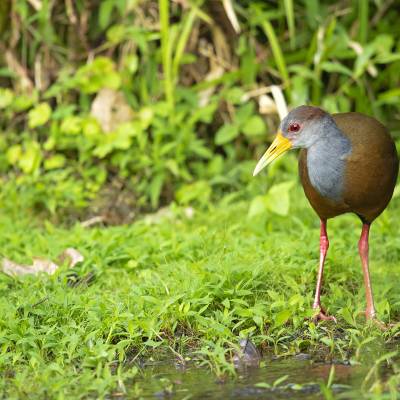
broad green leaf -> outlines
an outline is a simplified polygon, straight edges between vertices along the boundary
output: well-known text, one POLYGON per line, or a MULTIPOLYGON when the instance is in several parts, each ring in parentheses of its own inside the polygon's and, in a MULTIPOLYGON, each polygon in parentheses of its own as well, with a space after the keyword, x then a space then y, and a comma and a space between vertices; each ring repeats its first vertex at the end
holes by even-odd
POLYGON ((60 168, 64 166, 66 162, 66 159, 64 155, 60 154, 56 154, 49 158, 44 161, 44 167, 46 170, 50 170, 60 168))
MULTIPOLYGON (((106 35, 108 41, 115 45, 119 43, 125 39, 126 31, 127 31, 124 25, 118 24, 112 26, 107 30, 106 35)), ((106 2, 102 3, 105 4, 105 3, 106 2)))
POLYGON ((6 153, 6 157, 8 162, 12 165, 15 165, 22 153, 22 149, 20 145, 14 145, 9 147, 6 153))
POLYGON ((264 213, 267 209, 265 201, 264 196, 257 196, 251 201, 248 213, 248 217, 251 218, 259 215, 264 213))
POLYGON ((41 103, 36 106, 36 107, 29 111, 28 116, 28 127, 33 128, 44 125, 49 119, 51 115, 51 109, 48 103, 41 103))
POLYGON ((215 144, 220 145, 225 144, 230 142, 234 139, 239 135, 239 128, 237 125, 233 124, 225 124, 217 131, 215 139, 215 144))
POLYGON ((265 130, 265 125, 263 120, 260 116, 256 115, 253 115, 246 121, 242 127, 242 130, 245 135, 250 136, 256 136, 264 134, 266 129, 265 130))
POLYGON ((176 196, 177 201, 181 204, 187 205, 193 203, 206 204, 209 200, 212 192, 210 184, 204 180, 200 180, 191 184, 184 185, 177 191, 176 196))
POLYGON ((288 215, 290 202, 290 196, 289 198, 290 189, 293 187, 294 183, 293 181, 289 181, 274 185, 268 192, 265 198, 266 206, 269 210, 279 215, 284 216, 288 215))
POLYGON ((0 109, 3 109, 7 107, 13 102, 14 96, 13 92, 10 89, 0 88, 0 109))
POLYGON ((277 327, 281 326, 286 323, 291 316, 291 311, 286 309, 279 312, 275 317, 275 327, 277 327))
POLYGON ((14 98, 12 105, 13 110, 18 111, 16 112, 24 111, 33 106, 33 104, 37 101, 37 97, 38 97, 36 92, 33 92, 35 93, 29 95, 23 94, 19 95, 15 97, 14 98))
POLYGON ((18 160, 18 164, 22 171, 27 174, 35 172, 39 167, 42 159, 42 155, 39 143, 35 142, 32 142, 26 145, 26 149, 21 155, 18 160))
POLYGON ((82 120, 80 117, 74 116, 67 116, 62 121, 60 129, 61 133, 68 135, 76 135, 80 133, 82 128, 82 120))
POLYGON ((121 84, 121 78, 116 69, 115 63, 107 57, 99 56, 90 63, 79 68, 74 78, 74 82, 75 86, 85 93, 89 94, 98 92, 102 88, 118 89, 121 84))
POLYGON ((242 103, 242 99, 244 95, 244 91, 241 88, 237 87, 233 87, 228 90, 226 94, 226 100, 233 104, 240 104, 242 103))
POLYGON ((351 314, 350 310, 346 307, 342 309, 340 313, 347 323, 353 326, 355 326, 356 325, 353 317, 351 314))
POLYGON ((245 104, 241 106, 240 106, 236 112, 235 118, 235 122, 236 122, 242 126, 242 125, 246 123, 249 118, 254 114, 254 104, 253 102, 249 102, 245 104))
POLYGON ((83 120, 82 121, 82 131, 85 136, 89 138, 96 138, 103 134, 102 131, 101 127, 99 123, 95 118, 91 117, 88 117, 83 120))

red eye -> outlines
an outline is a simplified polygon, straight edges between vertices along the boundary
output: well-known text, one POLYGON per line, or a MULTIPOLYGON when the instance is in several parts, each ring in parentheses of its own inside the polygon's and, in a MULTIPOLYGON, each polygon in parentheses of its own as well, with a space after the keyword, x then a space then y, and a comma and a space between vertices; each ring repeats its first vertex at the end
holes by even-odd
POLYGON ((289 125, 288 130, 291 132, 298 132, 300 129, 300 125, 297 123, 293 123, 289 125))

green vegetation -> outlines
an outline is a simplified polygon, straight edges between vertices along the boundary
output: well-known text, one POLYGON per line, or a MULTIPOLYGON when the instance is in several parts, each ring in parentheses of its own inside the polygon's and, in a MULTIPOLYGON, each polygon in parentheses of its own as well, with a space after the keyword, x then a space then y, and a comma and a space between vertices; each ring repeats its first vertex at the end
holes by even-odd
MULTIPOLYGON (((356 110, 378 117, 397 139, 400 135, 400 28, 397 7, 389 1, 351 1, 331 2, 314 0, 273 2, 242 0, 223 2, 233 7, 230 13, 218 1, 164 0, 2 0, 0 4, 0 247, 2 256, 29 265, 37 255, 53 260, 67 247, 77 248, 86 259, 72 271, 65 265, 53 275, 14 277, 0 273, 0 397, 10 399, 37 398, 101 398, 126 394, 128 399, 142 396, 139 361, 161 354, 180 359, 188 357, 208 366, 219 379, 236 374, 231 359, 240 338, 249 336, 262 350, 283 357, 305 351, 322 360, 375 361, 360 389, 365 398, 396 398, 400 377, 396 354, 392 353, 399 330, 398 325, 383 333, 374 326, 366 326, 362 317, 364 298, 361 269, 356 247, 360 225, 354 216, 344 216, 330 223, 331 248, 328 255, 323 300, 329 311, 338 317, 338 325, 323 323, 317 326, 310 321, 318 253, 318 220, 304 198, 297 180, 297 167, 294 153, 275 163, 257 179, 251 177, 256 159, 265 149, 279 122, 280 96, 291 107, 306 103, 319 105, 331 112, 356 110), (93 217, 103 225, 84 226, 93 217), (85 282, 90 273, 95 275, 92 282, 85 282)), ((396 221, 400 208, 398 188, 393 202, 372 228, 371 269, 379 316, 387 323, 400 321, 399 269, 400 243, 396 221)), ((333 371, 328 381, 321 383, 321 393, 330 400, 335 379, 333 371)), ((280 384, 279 380, 261 383, 261 388, 280 384)))
MULTIPOLYGON (((5 215, 1 216, 1 251, 17 261, 28 262, 34 254, 54 259, 67 246, 78 248, 85 256, 85 262, 74 269, 80 278, 93 271, 96 276, 91 284, 72 287, 68 284, 71 271, 63 267, 55 275, 15 279, 0 275, 0 340, 1 346, 0 367, 3 377, 0 384, 0 391, 5 398, 65 398, 99 397, 123 391, 130 396, 139 396, 143 387, 134 384, 141 374, 137 362, 150 356, 201 359, 220 377, 234 372, 230 359, 240 337, 249 337, 264 350, 282 356, 308 351, 320 360, 350 360, 364 363, 372 344, 374 361, 385 353, 384 343, 395 343, 398 327, 383 334, 374 325, 366 327, 362 313, 365 305, 361 269, 356 247, 359 227, 358 218, 349 215, 332 221, 330 228, 331 240, 323 300, 329 311, 338 316, 338 324, 321 324, 317 327, 307 319, 312 315, 311 305, 318 259, 318 222, 304 199, 293 205, 290 216, 282 217, 268 211, 263 218, 246 218, 248 203, 222 204, 189 218, 181 207, 172 207, 162 216, 157 214, 127 226, 87 229, 76 223, 71 229, 62 229, 48 223, 40 227, 25 219, 15 221, 5 215)), ((390 208, 374 226, 371 265, 379 316, 387 322, 400 320, 400 304, 398 259, 400 246, 396 227, 388 223, 400 210, 398 196, 390 208)), ((363 388, 365 394, 394 389, 399 382, 398 363, 389 363, 390 378, 381 376, 378 368, 365 382, 363 388)), ((301 198, 301 189, 297 184, 290 197, 301 198)))
POLYGON ((310 103, 322 106, 331 112, 354 110, 376 115, 397 135, 400 125, 396 113, 399 101, 400 33, 397 10, 384 2, 346 1, 339 4, 308 0, 303 2, 283 1, 277 6, 261 1, 239 1, 231 3, 241 30, 236 34, 234 20, 219 2, 185 1, 181 2, 124 0, 53 2, 49 0, 9 0, 2 2, 0 26, 3 58, 0 70, 0 133, 0 168, 5 192, 17 190, 27 195, 24 206, 49 213, 58 218, 62 215, 82 215, 93 210, 93 204, 111 188, 121 190, 130 198, 129 205, 138 214, 180 199, 177 193, 191 193, 193 183, 199 182, 213 200, 220 198, 222 194, 246 186, 251 178, 242 162, 257 157, 265 147, 266 134, 275 132, 278 120, 270 85, 277 85, 284 93, 289 106, 310 103))

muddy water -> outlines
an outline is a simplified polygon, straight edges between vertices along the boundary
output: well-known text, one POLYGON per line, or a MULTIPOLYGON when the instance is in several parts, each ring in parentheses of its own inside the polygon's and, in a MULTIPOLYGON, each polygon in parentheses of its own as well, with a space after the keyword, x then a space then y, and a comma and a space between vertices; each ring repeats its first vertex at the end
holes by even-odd
MULTIPOLYGON (((171 362, 157 362, 146 366, 143 370, 138 382, 141 388, 141 398, 148 399, 239 399, 247 399, 251 400, 260 399, 321 399, 325 398, 321 391, 321 384, 327 383, 332 365, 311 360, 308 355, 299 355, 299 356, 283 359, 264 358, 259 368, 254 367, 241 369, 236 379, 228 379, 223 383, 216 381, 216 377, 209 369, 190 366, 183 368, 171 362), (274 388, 267 387, 277 381, 274 388), (276 380, 288 376, 280 382, 276 380)), ((343 399, 361 399, 360 386, 369 368, 365 366, 351 366, 344 363, 334 363, 335 372, 334 383, 331 388, 336 399, 336 393, 343 399)))

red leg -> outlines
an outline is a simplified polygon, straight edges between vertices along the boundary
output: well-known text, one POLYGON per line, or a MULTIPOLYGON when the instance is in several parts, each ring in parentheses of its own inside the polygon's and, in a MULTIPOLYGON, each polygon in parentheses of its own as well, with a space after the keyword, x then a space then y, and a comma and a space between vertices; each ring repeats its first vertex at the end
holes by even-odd
POLYGON ((325 312, 321 305, 320 298, 320 294, 322 286, 324 265, 326 256, 329 246, 329 242, 327 232, 327 221, 321 219, 320 242, 320 257, 316 288, 315 296, 313 306, 313 310, 319 310, 319 312, 314 319, 319 320, 332 320, 336 322, 336 318, 332 316, 328 316, 325 312))
POLYGON ((362 265, 364 278, 364 282, 366 293, 366 309, 365 313, 367 319, 376 319, 376 313, 374 305, 372 289, 369 272, 369 243, 368 243, 370 224, 365 223, 363 225, 361 236, 358 244, 362 265))

